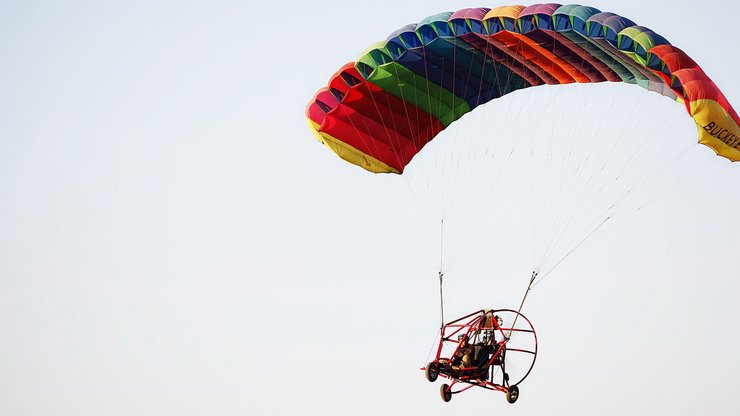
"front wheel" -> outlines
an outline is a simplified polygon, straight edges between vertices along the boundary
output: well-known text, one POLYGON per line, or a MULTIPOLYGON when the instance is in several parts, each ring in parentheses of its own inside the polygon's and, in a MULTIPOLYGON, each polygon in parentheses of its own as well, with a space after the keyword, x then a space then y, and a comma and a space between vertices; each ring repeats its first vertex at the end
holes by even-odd
POLYGON ((438 368, 438 364, 434 362, 429 362, 426 367, 425 370, 425 375, 428 381, 431 382, 435 382, 438 377, 439 373, 438 368))
POLYGON ((451 390, 449 385, 445 384, 442 384, 440 388, 440 393, 441 397, 444 402, 448 402, 451 400, 452 394, 451 390))
POLYGON ((519 394, 519 390, 517 386, 515 385, 510 387, 509 386, 506 396, 507 401, 512 404, 516 402, 518 398, 519 394))

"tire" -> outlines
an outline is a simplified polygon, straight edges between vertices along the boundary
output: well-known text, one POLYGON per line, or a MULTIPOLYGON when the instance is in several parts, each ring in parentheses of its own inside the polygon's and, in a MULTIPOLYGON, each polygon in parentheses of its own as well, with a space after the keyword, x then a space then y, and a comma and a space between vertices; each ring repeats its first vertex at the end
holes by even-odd
POLYGON ((434 362, 429 362, 431 363, 428 363, 425 369, 425 375, 427 379, 429 382, 433 382, 437 380, 439 373, 439 371, 438 364, 434 362))
POLYGON ((519 396, 519 391, 518 387, 515 385, 509 387, 507 392, 506 394, 506 398, 508 402, 512 404, 516 402, 519 396))
POLYGON ((442 384, 440 388, 440 393, 441 397, 444 402, 448 402, 451 400, 452 394, 452 393, 449 389, 450 386, 446 384, 442 384))

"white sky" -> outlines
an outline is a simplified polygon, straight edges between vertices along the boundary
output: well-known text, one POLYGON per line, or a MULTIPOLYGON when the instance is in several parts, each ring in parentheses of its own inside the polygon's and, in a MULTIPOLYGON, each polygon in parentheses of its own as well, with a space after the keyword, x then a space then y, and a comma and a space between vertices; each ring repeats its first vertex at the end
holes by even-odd
MULTIPOLYGON (((510 406, 501 394, 470 390, 445 404, 420 370, 438 326, 437 264, 388 216, 387 201, 369 199, 366 182, 373 177, 336 159, 306 129, 303 112, 308 101, 338 67, 393 30, 434 13, 472 6, 466 2, 427 0, 414 5, 396 1, 357 2, 323 1, 257 5, 236 1, 190 2, 3 2, 0 6, 0 213, 0 415, 296 415, 457 414, 470 411, 513 414, 733 414, 740 406, 736 377, 740 370, 740 339, 733 320, 740 313, 738 271, 740 196, 735 191, 740 171, 717 160, 716 175, 685 186, 590 239, 533 291, 524 311, 538 330, 541 351, 533 374, 522 384, 520 401, 510 406)), ((737 2, 713 1, 603 1, 593 6, 620 14, 660 33, 699 62, 737 108, 739 104, 737 2)), ((494 240, 446 278, 448 318, 484 307, 516 307, 528 276, 513 274, 519 252, 501 254, 511 241, 494 240)))

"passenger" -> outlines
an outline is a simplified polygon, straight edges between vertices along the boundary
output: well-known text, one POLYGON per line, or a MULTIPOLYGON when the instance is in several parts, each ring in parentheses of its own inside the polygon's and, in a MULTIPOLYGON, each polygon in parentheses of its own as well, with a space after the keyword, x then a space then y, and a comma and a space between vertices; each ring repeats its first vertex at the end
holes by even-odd
POLYGON ((458 365, 458 369, 466 368, 467 367, 471 367, 472 359, 472 355, 475 349, 469 343, 468 335, 466 334, 461 338, 459 346, 452 359, 453 367, 458 365))

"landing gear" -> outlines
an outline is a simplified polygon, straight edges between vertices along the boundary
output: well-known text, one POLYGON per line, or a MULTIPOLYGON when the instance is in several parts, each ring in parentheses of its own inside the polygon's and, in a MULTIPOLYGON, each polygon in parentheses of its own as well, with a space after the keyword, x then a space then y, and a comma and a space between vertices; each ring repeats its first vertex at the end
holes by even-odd
POLYGON ((437 380, 439 373, 438 368, 438 364, 434 362, 429 362, 431 363, 428 363, 425 369, 425 375, 428 381, 433 382, 437 380))
POLYGON ((444 402, 448 402, 451 400, 452 394, 450 387, 448 384, 442 384, 440 388, 440 393, 441 397, 444 402))
POLYGON ((507 392, 506 394, 506 398, 508 402, 512 404, 516 402, 519 396, 519 391, 518 387, 515 385, 509 387, 507 392))

